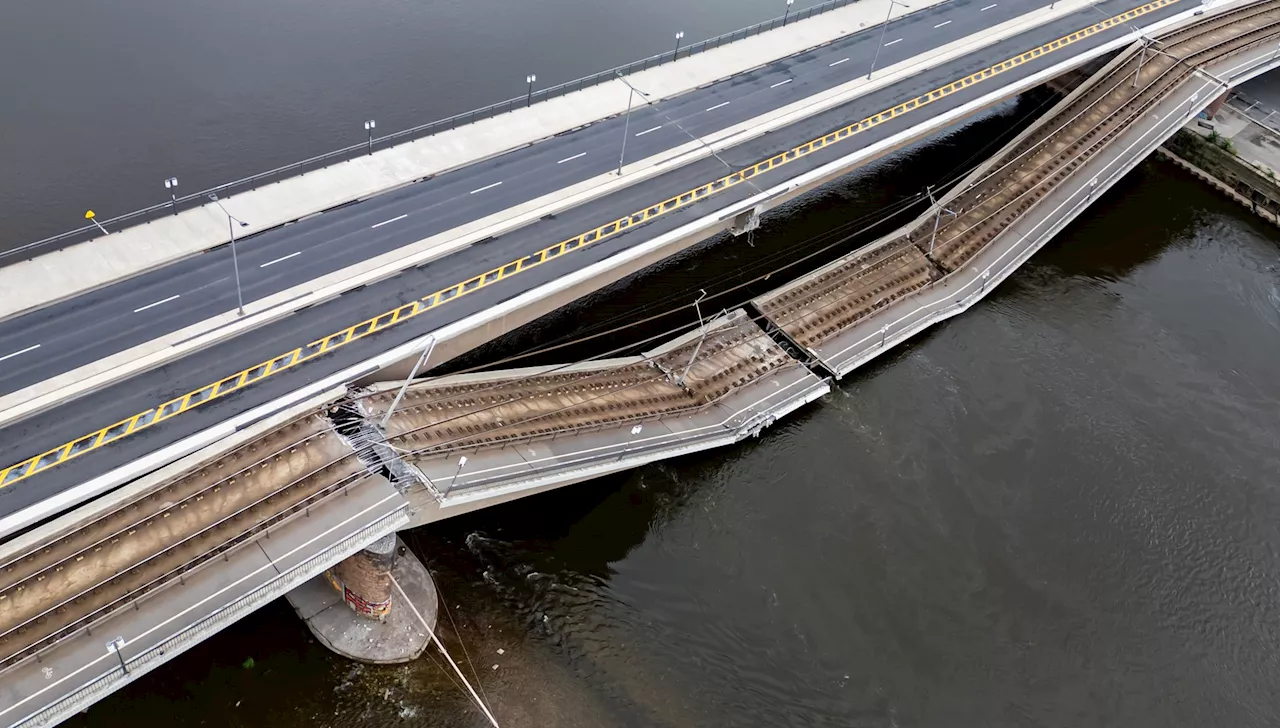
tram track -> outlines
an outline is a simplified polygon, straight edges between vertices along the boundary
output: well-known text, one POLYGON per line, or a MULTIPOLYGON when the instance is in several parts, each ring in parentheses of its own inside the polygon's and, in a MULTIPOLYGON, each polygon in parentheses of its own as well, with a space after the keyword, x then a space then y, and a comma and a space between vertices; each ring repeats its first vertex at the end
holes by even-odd
POLYGON ((0 569, 0 671, 20 661, 154 591, 183 578, 188 572, 242 545, 281 522, 365 479, 368 469, 358 451, 340 437, 321 414, 312 414, 282 426, 211 464, 179 475, 147 494, 118 507, 87 526, 11 558, 0 569))
POLYGON ((1280 3, 1271 0, 1242 7, 1158 37, 1142 50, 1135 46, 1128 55, 1065 107, 1039 122, 1021 141, 996 159, 986 172, 945 201, 945 210, 921 218, 901 235, 843 259, 817 273, 760 299, 760 309, 798 344, 808 348, 817 347, 897 301, 943 281, 962 268, 1037 203, 1171 92, 1199 71, 1197 67, 1252 48, 1280 36, 1280 3))

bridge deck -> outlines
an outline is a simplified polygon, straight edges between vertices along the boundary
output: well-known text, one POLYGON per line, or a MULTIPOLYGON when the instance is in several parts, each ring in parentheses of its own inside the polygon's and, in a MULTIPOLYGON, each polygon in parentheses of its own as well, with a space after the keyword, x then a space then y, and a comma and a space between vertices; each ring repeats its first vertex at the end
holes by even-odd
MULTIPOLYGON (((317 418, 305 418, 238 452, 239 465, 188 473, 168 484, 171 492, 125 504, 126 516, 107 517, 92 535, 70 534, 5 566, 0 615, 7 621, 10 659, 0 685, 0 719, 20 718, 52 701, 67 711, 128 679, 102 650, 103 634, 126 636, 125 659, 135 672, 150 669, 209 632, 407 520, 401 497, 380 477, 368 477, 349 446, 314 444, 337 440, 317 418), (138 610, 102 610, 96 596, 126 587, 137 590, 128 568, 146 568, 157 547, 192 535, 214 518, 195 521, 181 511, 206 497, 218 515, 245 513, 246 498, 289 492, 253 484, 255 476, 301 493, 251 515, 269 527, 273 538, 254 541, 264 560, 251 548, 226 549, 248 531, 243 523, 186 557, 227 556, 196 570, 167 571, 165 584, 145 594, 138 610), (63 597, 86 595, 93 625, 57 613, 43 623, 31 610, 63 597), (305 518, 274 520, 321 493, 305 518), (216 495, 235 476, 245 498, 216 495), (96 595, 94 581, 114 569, 125 569, 96 595), (349 501, 332 495, 335 484, 348 495, 349 501), (39 660, 27 653, 43 647, 39 660)), ((588 478, 664 457, 740 440, 827 391, 826 383, 792 358, 740 310, 700 331, 694 331, 644 356, 575 367, 445 378, 416 385, 392 419, 390 445, 359 440, 366 458, 409 463, 420 474, 436 510, 433 517, 510 495, 588 478), (673 384, 694 359, 683 387, 673 384)), ((1244 80, 1276 63, 1274 44, 1280 33, 1280 0, 1272 0, 1232 11, 1163 40, 1184 62, 1145 67, 1136 88, 1128 90, 1128 57, 1116 62, 1056 109, 1047 122, 1060 136, 1046 137, 1033 128, 972 177, 946 203, 971 200, 978 219, 960 215, 934 258, 957 266, 936 281, 819 341, 812 347, 828 368, 841 373, 950 313, 949 298, 959 296, 963 306, 978 300, 1218 92, 1224 83, 1244 80), (889 341, 847 340, 882 325, 889 341), (989 239, 985 221, 1001 220, 1013 211, 989 239), (1008 171, 1001 184, 982 186, 1008 171)), ((851 282, 849 295, 865 302, 866 272, 908 248, 883 243, 815 275, 762 298, 759 304, 776 312, 827 296, 820 282, 851 282)), ((395 385, 377 387, 354 412, 372 420, 385 410, 395 385)), ((908 245, 924 255, 920 224, 907 228, 908 245)), ((343 406, 341 432, 357 433, 350 408, 343 406)), ((788 333, 801 340, 822 328, 795 326, 788 333)))
MULTIPOLYGON (((496 483, 512 485, 571 467, 607 461, 613 470, 635 466, 623 456, 665 457, 657 453, 669 448, 698 449, 733 441, 826 391, 826 385, 780 347, 739 309, 708 324, 705 336, 699 328, 639 358, 598 362, 564 369, 556 367, 440 378, 411 386, 386 427, 386 439, 440 495, 496 483), (464 454, 470 461, 459 467, 464 454)), ((388 382, 361 398, 361 409, 373 423, 381 420, 399 387, 388 382)))
MULTIPOLYGON (((1176 93, 1193 82, 1196 62, 1222 66, 1231 74, 1251 73, 1269 60, 1258 49, 1260 40, 1273 38, 1280 23, 1280 11, 1271 3, 1231 11, 1160 38, 1162 54, 1133 50, 1097 74, 963 182, 939 204, 904 229, 805 278, 756 299, 760 310, 798 344, 811 351, 828 370, 842 376, 929 323, 964 310, 1021 263, 1099 194, 1183 123, 1189 100, 1176 93), (1180 63, 1164 53, 1184 57, 1180 63), (1241 66, 1236 57, 1250 58, 1241 66)), ((1205 106, 1221 91, 1198 90, 1189 103, 1205 106)))
MULTIPOLYGON (((171 363, 161 371, 117 382, 82 398, 5 427, 0 442, 0 461, 16 463, 0 471, 0 509, 6 525, 27 518, 50 493, 110 488, 203 444, 230 420, 248 418, 317 387, 356 380, 397 359, 425 333, 446 329, 472 347, 474 335, 492 337, 722 230, 736 207, 773 206, 849 171, 857 165, 947 125, 1123 42, 1135 18, 1170 23, 1191 12, 1176 0, 1155 0, 1133 9, 1128 0, 1110 0, 1031 30, 986 39, 980 52, 957 51, 952 60, 869 93, 846 91, 824 98, 822 111, 799 107, 777 130, 730 147, 735 159, 757 160, 745 169, 729 172, 719 159, 705 157, 565 212, 308 309, 171 363), (98 417, 102 430, 85 433, 80 423, 98 417), (1099 11, 1120 13, 1099 20, 1099 11)), ((780 88, 800 87, 799 79, 780 88)))
POLYGON ((408 523, 405 500, 381 477, 371 477, 346 489, 344 497, 328 499, 311 507, 305 516, 277 524, 261 537, 170 584, 95 622, 90 630, 80 629, 40 653, 0 672, 0 726, 41 726, 61 721, 180 654, 254 610, 294 589, 331 565, 408 523), (119 657, 105 646, 117 637, 123 638, 127 673, 122 670, 119 657))
POLYGON ((362 482, 368 474, 351 446, 340 438, 323 417, 315 413, 294 421, 216 461, 183 474, 69 534, 12 557, 0 570, 0 671, 153 592, 183 578, 191 570, 242 545, 271 526, 362 482))

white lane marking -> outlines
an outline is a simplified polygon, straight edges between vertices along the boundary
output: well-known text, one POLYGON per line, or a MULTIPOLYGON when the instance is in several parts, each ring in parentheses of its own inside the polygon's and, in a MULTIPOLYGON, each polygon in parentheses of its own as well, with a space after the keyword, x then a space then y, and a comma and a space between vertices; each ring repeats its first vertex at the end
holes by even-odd
POLYGON ((259 268, 264 268, 294 257, 301 255, 301 251, 293 253, 260 265, 259 268))
POLYGON ((902 41, 904 39, 900 38, 899 38, 884 44, 885 48, 886 47, 893 45, 902 41))
POLYGON ((134 310, 133 312, 137 313, 174 300, 179 298, 181 294, 176 294, 167 298, 141 307, 134 310))
POLYGON ((947 20, 933 26, 935 29, 943 27, 951 23, 953 21, 951 20, 947 20))
POLYGON ((705 109, 709 112, 727 105, 731 102, 727 101, 705 109))
POLYGON ((770 86, 770 88, 775 88, 785 84, 789 83, 794 79, 789 79, 776 83, 770 86))
POLYGON ((587 152, 582 152, 572 156, 558 161, 557 164, 562 164, 569 161, 585 156, 587 152))
POLYGON ((661 124, 652 128, 636 133, 635 136, 641 136, 652 132, 661 129, 661 124))
POLYGON ((31 346, 13 353, 4 356, 0 356, 0 362, 34 350, 40 348, 40 343, 35 345, 31 346))
POLYGON ((372 225, 371 228, 377 228, 382 226, 388 224, 398 221, 407 217, 407 214, 403 214, 394 218, 372 225))
POLYGON ((997 7, 997 3, 993 3, 991 4, 981 8, 980 11, 984 11, 997 7))
POLYGON ((833 67, 840 64, 844 63, 850 60, 848 57, 841 59, 830 64, 829 63, 829 67, 833 67))
POLYGON ((474 194, 493 188, 502 184, 502 180, 498 182, 494 183, 478 189, 472 191, 468 194, 474 194))

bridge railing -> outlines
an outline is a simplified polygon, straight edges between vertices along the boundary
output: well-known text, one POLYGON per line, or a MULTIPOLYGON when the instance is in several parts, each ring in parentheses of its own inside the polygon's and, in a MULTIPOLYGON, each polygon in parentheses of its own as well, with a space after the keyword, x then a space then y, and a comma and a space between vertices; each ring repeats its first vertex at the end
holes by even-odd
POLYGON ((1229 96, 1228 103, 1237 111, 1276 133, 1280 133, 1280 110, 1273 109, 1262 102, 1237 90, 1232 90, 1229 96))
MULTIPOLYGON (((131 226, 206 204, 211 193, 221 197, 244 192, 327 166, 368 154, 374 149, 382 149, 509 112, 535 101, 543 101, 604 83, 621 75, 630 74, 715 48, 853 3, 859 0, 825 0, 817 4, 731 32, 600 72, 480 108, 395 132, 351 145, 207 189, 177 197, 175 202, 166 202, 98 221, 104 226, 113 227, 131 226)), ((5 265, 87 240, 101 232, 95 224, 88 225, 0 252, 0 265, 5 265)))

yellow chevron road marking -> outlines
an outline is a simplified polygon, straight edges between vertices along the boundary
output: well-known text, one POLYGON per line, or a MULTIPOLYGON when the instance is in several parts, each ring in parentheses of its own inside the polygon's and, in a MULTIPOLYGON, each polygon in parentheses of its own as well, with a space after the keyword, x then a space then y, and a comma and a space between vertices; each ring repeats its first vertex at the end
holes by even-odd
POLYGON ((708 198, 764 172, 775 169, 917 109, 1089 37, 1180 1, 1158 0, 1111 17, 997 63, 893 107, 867 117, 750 166, 549 247, 334 333, 36 456, 0 471, 0 488, 18 482, 207 403, 223 397, 348 344, 406 321, 468 294, 672 212, 708 198))

